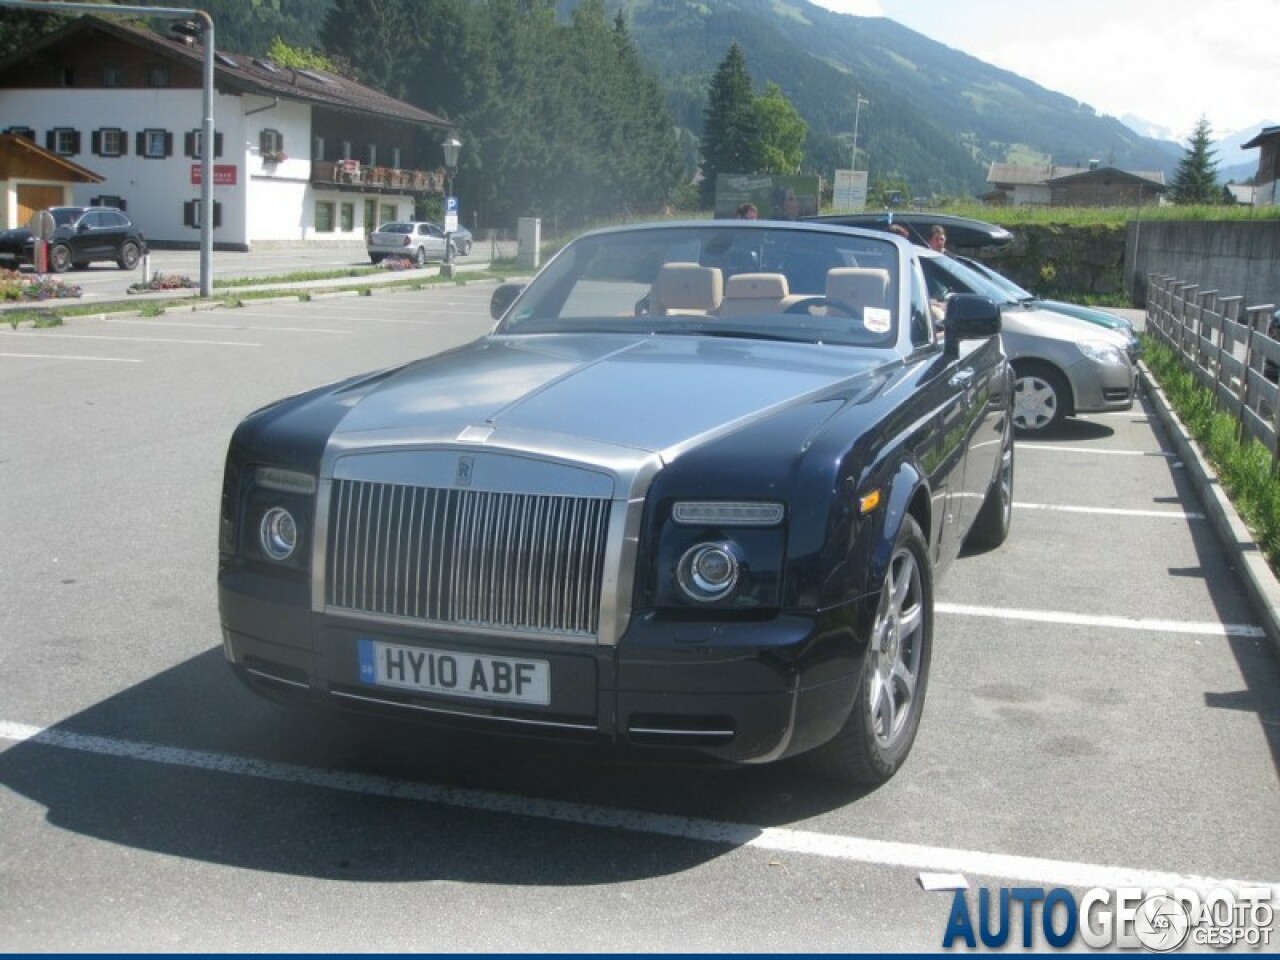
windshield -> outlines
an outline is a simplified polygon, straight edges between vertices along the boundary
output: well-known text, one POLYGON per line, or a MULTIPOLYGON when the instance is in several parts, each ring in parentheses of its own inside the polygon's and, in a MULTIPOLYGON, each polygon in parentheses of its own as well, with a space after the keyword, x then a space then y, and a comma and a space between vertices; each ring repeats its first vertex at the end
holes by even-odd
POLYGON ((857 232, 776 226, 759 221, 713 221, 676 226, 627 228, 583 236, 563 250, 531 284, 504 319, 501 333, 600 332, 717 336, 842 344, 890 348, 897 344, 899 321, 899 251, 895 241, 857 232))
POLYGON ((930 299, 941 301, 956 293, 973 293, 988 297, 998 304, 1017 302, 1004 287, 982 273, 948 256, 924 256, 921 260, 929 290, 930 299))
POLYGON ((388 223, 380 226, 376 232, 381 233, 404 234, 409 234, 413 232, 413 223, 388 223))
POLYGON ((1023 302, 1036 299, 1035 295, 985 264, 968 258, 957 258, 965 265, 979 273, 996 286, 1005 292, 1007 298, 1012 302, 1023 302))

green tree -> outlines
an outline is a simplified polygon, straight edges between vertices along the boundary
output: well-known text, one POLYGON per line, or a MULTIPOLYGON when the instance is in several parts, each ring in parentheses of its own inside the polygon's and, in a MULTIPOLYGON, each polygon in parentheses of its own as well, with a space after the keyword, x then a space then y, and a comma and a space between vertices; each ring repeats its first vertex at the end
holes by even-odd
POLYGON ((808 130, 808 126, 797 110, 783 94, 780 87, 775 82, 769 82, 765 93, 755 100, 756 123, 760 133, 760 166, 756 172, 787 175, 799 173, 804 156, 804 146, 808 130))
POLYGON ((268 58, 280 66, 301 69, 318 69, 335 72, 335 65, 328 57, 309 49, 290 45, 278 36, 273 39, 268 51, 268 58))
POLYGON ((721 173, 753 173, 762 167, 758 115, 742 49, 734 41, 710 81, 701 139, 702 201, 707 208, 714 204, 716 176, 721 173))
POLYGON ((1223 191, 1217 180, 1216 152, 1211 149, 1211 135, 1210 126, 1206 118, 1202 116, 1196 125, 1189 140, 1189 146, 1179 163, 1172 186, 1171 199, 1176 204, 1214 204, 1220 202, 1223 191))

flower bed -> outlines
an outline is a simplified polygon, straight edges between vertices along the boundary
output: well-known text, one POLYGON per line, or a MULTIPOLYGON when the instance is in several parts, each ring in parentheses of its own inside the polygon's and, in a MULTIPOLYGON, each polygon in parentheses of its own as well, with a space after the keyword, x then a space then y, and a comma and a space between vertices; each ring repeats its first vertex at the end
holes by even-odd
POLYGON ((196 287, 196 283, 185 275, 168 274, 156 273, 148 283, 133 283, 128 288, 128 292, 132 294, 192 288, 196 287))
POLYGON ((416 263, 407 257, 400 257, 390 256, 383 259, 380 265, 383 269, 395 271, 412 269, 416 268, 416 263))
POLYGON ((0 300, 9 301, 39 301, 57 298, 78 298, 83 294, 80 286, 67 283, 47 275, 25 275, 16 270, 0 270, 0 300))

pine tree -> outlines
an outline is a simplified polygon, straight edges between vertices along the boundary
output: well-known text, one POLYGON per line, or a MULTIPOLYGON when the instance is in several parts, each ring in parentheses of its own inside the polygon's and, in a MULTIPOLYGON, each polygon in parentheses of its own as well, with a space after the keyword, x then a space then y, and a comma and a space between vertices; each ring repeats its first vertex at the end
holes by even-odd
POLYGON ((716 175, 722 173, 754 173, 761 167, 759 129, 754 97, 741 48, 734 41, 710 81, 701 142, 701 197, 703 205, 709 207, 714 203, 716 175))
POLYGON ((1215 152, 1210 148, 1211 138, 1210 126, 1206 118, 1202 116, 1194 129, 1189 141, 1189 147, 1178 165, 1170 197, 1175 204, 1215 204, 1221 200, 1221 187, 1218 182, 1215 152))

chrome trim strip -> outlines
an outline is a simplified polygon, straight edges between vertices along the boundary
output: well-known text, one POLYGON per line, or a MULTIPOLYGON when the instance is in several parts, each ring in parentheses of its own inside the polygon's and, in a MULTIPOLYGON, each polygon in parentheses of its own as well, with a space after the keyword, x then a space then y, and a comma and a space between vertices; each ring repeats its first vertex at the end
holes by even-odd
POLYGON ((683 730, 659 728, 635 727, 628 727, 628 734, 682 737, 723 737, 731 739, 737 734, 731 730, 683 730))
POLYGON ((596 636, 588 634, 568 634, 549 630, 542 632, 516 628, 506 628, 494 625, 478 625, 436 620, 429 620, 384 613, 374 613, 337 607, 326 606, 317 611, 331 617, 401 628, 408 627, 436 630, 452 634, 503 639, 522 639, 580 645, 594 645, 598 642, 596 636))
POLYGON ((288 679, 256 668, 245 666, 245 671, 263 679, 301 689, 311 690, 310 684, 288 679))
POLYGON ((486 714, 457 709, 450 709, 402 702, 355 694, 346 691, 330 690, 332 696, 363 702, 449 716, 456 716, 489 721, 498 721, 510 724, 555 729, 561 729, 595 733, 600 731, 598 724, 578 724, 561 721, 543 721, 486 714))

